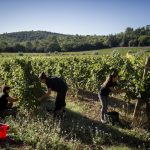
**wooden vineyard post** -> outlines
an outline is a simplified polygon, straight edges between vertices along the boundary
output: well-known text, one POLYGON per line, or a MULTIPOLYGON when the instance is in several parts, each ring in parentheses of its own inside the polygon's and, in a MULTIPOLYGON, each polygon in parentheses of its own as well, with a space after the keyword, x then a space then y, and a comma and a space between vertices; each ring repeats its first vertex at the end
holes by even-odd
MULTIPOLYGON (((146 108, 147 122, 150 129, 150 98, 148 95, 146 103, 146 108)), ((147 58, 145 64, 144 72, 143 77, 144 81, 146 77, 147 77, 148 73, 150 70, 150 56, 148 57, 147 58)), ((150 81, 148 81, 147 84, 150 84, 150 81)), ((150 91, 148 91, 146 92, 150 92, 150 91)), ((150 79, 149 78, 149 80, 150 80, 150 79)), ((150 86, 149 85, 149 87, 150 87, 150 86)))
POLYGON ((142 106, 143 108, 144 102, 141 100, 143 99, 138 99, 135 105, 135 107, 133 115, 133 120, 132 125, 135 126, 139 126, 140 124, 139 119, 140 121, 141 111, 142 106))
POLYGON ((150 57, 149 55, 146 59, 144 71, 143 75, 143 79, 145 79, 148 73, 149 70, 150 72, 150 57))
MULTIPOLYGON (((146 123, 149 128, 150 126, 150 98, 149 94, 146 93, 149 93, 150 92, 148 87, 147 89, 146 86, 150 87, 150 81, 148 80, 147 79, 148 72, 150 71, 150 56, 146 58, 144 70, 143 77, 143 81, 145 85, 145 92, 144 94, 140 94, 142 95, 141 98, 140 97, 136 103, 133 115, 133 121, 132 125, 135 126, 141 125, 140 124, 141 122, 139 120, 141 116, 140 117, 141 113, 141 110, 144 105, 146 105, 146 107, 144 111, 144 115, 146 115, 147 121, 146 123), (145 96, 146 95, 146 98, 145 96)), ((143 119, 146 117, 142 118, 142 124, 143 124, 145 120, 143 119)))

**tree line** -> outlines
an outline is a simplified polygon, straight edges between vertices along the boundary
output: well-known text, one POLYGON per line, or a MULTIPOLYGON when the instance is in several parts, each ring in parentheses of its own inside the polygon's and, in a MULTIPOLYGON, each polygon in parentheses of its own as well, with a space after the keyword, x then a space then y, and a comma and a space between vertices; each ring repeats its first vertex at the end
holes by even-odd
POLYGON ((0 35, 0 52, 54 52, 56 51, 61 52, 67 51, 66 52, 78 51, 93 50, 106 48, 119 47, 129 47, 146 46, 150 46, 150 25, 145 25, 147 26, 135 29, 134 29, 130 27, 127 27, 124 32, 119 33, 114 35, 110 34, 111 35, 101 35, 103 36, 95 35, 68 35, 62 34, 43 31, 26 31, 22 32, 6 33, 0 35))

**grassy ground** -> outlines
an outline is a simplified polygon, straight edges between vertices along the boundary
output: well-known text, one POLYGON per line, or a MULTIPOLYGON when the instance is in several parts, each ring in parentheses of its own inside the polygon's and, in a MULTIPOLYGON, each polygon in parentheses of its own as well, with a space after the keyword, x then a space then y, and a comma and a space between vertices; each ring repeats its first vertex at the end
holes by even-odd
POLYGON ((48 56, 51 55, 63 55, 61 56, 68 55, 105 55, 109 54, 108 55, 112 53, 115 50, 119 52, 120 54, 124 55, 128 52, 133 53, 139 52, 140 53, 146 53, 144 54, 149 55, 150 53, 150 47, 114 47, 116 48, 112 48, 104 49, 94 50, 79 52, 66 52, 56 53, 58 52, 54 53, 22 53, 24 54, 16 53, 0 53, 2 55, 8 55, 6 56, 10 55, 8 56, 13 55, 26 55, 37 56, 41 55, 39 56, 44 55, 48 56))
MULTIPOLYGON (((10 125, 9 135, 13 136, 17 140, 23 141, 23 144, 19 145, 20 144, 6 144, 1 148, 5 149, 7 146, 7 149, 28 149, 49 150, 53 149, 68 150, 104 150, 102 149, 111 150, 132 150, 136 149, 145 150, 150 148, 150 133, 143 129, 133 128, 129 128, 128 122, 123 125, 117 125, 113 126, 110 124, 101 124, 99 112, 100 108, 99 102, 95 101, 82 101, 69 95, 67 98, 67 109, 65 118, 61 120, 53 120, 52 112, 48 112, 40 109, 36 112, 29 111, 29 112, 23 109, 19 112, 16 118, 10 117, 6 118, 5 122, 10 125)), ((54 98, 51 98, 51 101, 47 101, 44 106, 49 106, 51 110, 54 106, 54 98)), ((124 119, 124 115, 123 117, 121 112, 121 119, 124 119)))
POLYGON ((116 47, 112 48, 105 49, 95 50, 90 51, 78 52, 71 52, 73 53, 68 52, 63 54, 77 54, 81 55, 80 54, 84 55, 88 54, 89 55, 105 55, 109 54, 108 55, 112 53, 114 50, 119 52, 120 54, 124 55, 128 52, 134 53, 138 52, 142 52, 148 54, 150 53, 150 47, 116 47))

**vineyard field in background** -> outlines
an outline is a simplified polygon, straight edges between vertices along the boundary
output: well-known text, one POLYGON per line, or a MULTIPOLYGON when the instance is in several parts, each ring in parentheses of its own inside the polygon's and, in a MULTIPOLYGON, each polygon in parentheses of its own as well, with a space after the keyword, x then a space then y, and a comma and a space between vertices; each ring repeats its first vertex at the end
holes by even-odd
POLYGON ((100 86, 104 81, 106 77, 111 71, 114 68, 119 70, 119 84, 120 88, 126 89, 126 93, 125 98, 130 99, 136 99, 141 91, 144 91, 143 73, 145 60, 145 55, 134 55, 128 54, 124 56, 120 55, 118 52, 114 51, 111 55, 97 56, 94 55, 90 56, 84 56, 80 57, 76 56, 36 56, 32 57, 28 56, 8 56, 10 57, 1 56, 0 66, 0 70, 1 82, 5 83, 15 88, 13 90, 24 104, 27 98, 32 103, 37 96, 33 93, 40 93, 41 89, 42 88, 38 80, 38 73, 44 72, 50 76, 57 76, 63 78, 68 83, 70 91, 76 95, 79 89, 81 89, 97 93, 100 86))

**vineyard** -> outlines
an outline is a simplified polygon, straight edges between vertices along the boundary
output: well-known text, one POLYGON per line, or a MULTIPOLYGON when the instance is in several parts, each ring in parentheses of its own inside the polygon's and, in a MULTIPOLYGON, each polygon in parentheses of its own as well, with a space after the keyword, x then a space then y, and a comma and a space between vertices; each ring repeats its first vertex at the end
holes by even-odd
MULTIPOLYGON (((45 89, 38 80, 38 73, 44 72, 50 76, 57 76, 63 78, 68 83, 69 87, 69 91, 70 95, 77 99, 79 89, 93 93, 97 93, 100 86, 104 81, 113 68, 118 69, 119 73, 119 87, 126 90, 126 91, 121 97, 122 100, 127 103, 132 103, 132 100, 135 100, 139 98, 143 95, 149 100, 150 94, 149 90, 150 88, 149 80, 150 78, 150 74, 147 75, 145 79, 143 79, 143 74, 145 63, 146 56, 139 54, 122 56, 117 52, 113 52, 112 55, 98 56, 100 55, 75 56, 32 56, 34 57, 26 56, 0 56, 0 84, 9 84, 12 88, 12 94, 19 98, 19 106, 28 110, 25 111, 37 110, 39 105, 38 104, 37 98, 43 94, 45 89)), ((98 145, 102 143, 102 139, 99 139, 101 134, 97 130, 92 134, 94 134, 95 144, 92 143, 92 145, 98 145)), ((26 143, 32 143, 38 147, 39 145, 34 143, 37 140, 31 140, 26 143)), ((148 133, 146 139, 147 143, 150 138, 148 133)), ((58 145, 62 142, 59 137, 58 145)), ((115 139, 112 134, 110 138, 115 139)), ((105 134, 106 142, 108 137, 105 134)), ((57 149, 61 149, 61 146, 56 148, 57 149)), ((42 126, 48 126, 43 123, 42 126)), ((82 149, 80 145, 78 149, 82 149)), ((111 145, 112 141, 108 143, 111 145)), ((118 142, 123 143, 122 140, 118 142)), ((52 134, 55 134, 54 130, 52 134)), ((39 123, 40 120, 36 121, 39 123)), ((66 150, 67 148, 62 147, 66 150)), ((82 95, 82 96, 84 100, 84 96, 82 95)), ((92 101, 88 103, 93 103, 92 101)), ((99 111, 97 109, 97 114, 99 111)), ((79 141, 76 142, 79 143, 79 141)))
MULTIPOLYGON (((71 57, 69 56, 63 57, 59 56, 49 57, 44 56, 32 57, 19 57, 15 56, 9 57, 1 57, 0 67, 0 71, 1 81, 13 87, 14 87, 14 92, 20 97, 21 102, 25 102, 24 98, 25 99, 29 98, 29 101, 34 102, 34 98, 35 92, 41 94, 36 90, 41 91, 41 86, 38 82, 38 74, 43 71, 50 76, 57 76, 63 78, 68 83, 70 91, 75 94, 80 89, 81 89, 97 93, 100 85, 102 84, 106 77, 111 71, 114 68, 118 69, 120 78, 119 86, 127 90, 126 95, 127 99, 137 98, 140 92, 144 91, 143 73, 144 69, 145 57, 143 56, 134 56, 130 55, 124 56, 120 56, 120 53, 115 52, 110 56, 86 56, 82 57, 76 56, 71 57)), ((149 79, 149 74, 146 78, 149 79)))

